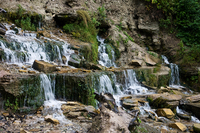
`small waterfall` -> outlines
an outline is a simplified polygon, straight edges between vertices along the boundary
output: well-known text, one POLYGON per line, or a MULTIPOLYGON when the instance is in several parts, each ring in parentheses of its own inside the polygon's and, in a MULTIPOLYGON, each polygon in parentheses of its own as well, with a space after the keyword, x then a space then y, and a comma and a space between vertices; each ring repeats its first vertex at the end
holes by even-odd
POLYGON ((182 86, 180 84, 179 74, 179 70, 178 65, 171 63, 170 64, 166 56, 162 55, 161 57, 163 58, 164 62, 165 63, 169 65, 171 70, 171 75, 169 83, 169 86, 173 88, 181 88, 182 86))
POLYGON ((104 43, 104 39, 103 39, 98 36, 97 37, 97 38, 100 43, 99 48, 98 46, 99 58, 99 64, 103 66, 109 67, 113 66, 116 67, 115 62, 114 64, 115 60, 115 55, 114 57, 115 54, 113 50, 113 49, 110 48, 112 56, 112 59, 110 59, 108 54, 106 52, 107 48, 106 48, 108 45, 104 43))
POLYGON ((44 106, 43 114, 46 115, 52 115, 53 117, 54 118, 58 120, 62 123, 69 123, 70 121, 66 119, 65 118, 61 109, 62 104, 65 104, 66 102, 56 100, 55 97, 55 96, 52 89, 53 87, 51 86, 55 84, 55 78, 53 78, 53 82, 46 74, 42 74, 40 75, 41 83, 41 89, 43 89, 45 97, 44 106))
POLYGON ((3 60, 9 63, 21 64, 26 63, 31 64, 36 60, 53 61, 57 60, 62 63, 62 56, 64 56, 67 58, 69 57, 71 53, 74 53, 74 50, 71 50, 68 48, 69 44, 63 40, 62 40, 58 38, 59 41, 52 39, 44 37, 40 37, 43 39, 37 39, 36 37, 36 33, 23 32, 23 34, 19 28, 19 34, 15 34, 15 31, 11 30, 10 29, 10 25, 6 25, 7 29, 9 29, 6 33, 6 38, 10 40, 11 43, 7 43, 2 40, 0 40, 0 49, 2 49, 4 53, 3 60))
POLYGON ((136 74, 132 69, 128 69, 130 70, 124 70, 125 82, 125 87, 124 91, 125 89, 124 93, 127 94, 147 94, 148 89, 146 88, 141 86, 139 82, 137 81, 136 74))

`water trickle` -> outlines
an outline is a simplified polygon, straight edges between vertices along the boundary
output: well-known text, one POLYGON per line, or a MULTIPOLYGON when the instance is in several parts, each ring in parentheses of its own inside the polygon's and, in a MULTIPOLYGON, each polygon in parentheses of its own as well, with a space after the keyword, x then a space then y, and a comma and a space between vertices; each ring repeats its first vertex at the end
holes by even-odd
POLYGON ((163 58, 164 62, 165 63, 169 65, 171 70, 171 75, 169 83, 169 86, 173 88, 182 88, 182 86, 180 84, 179 74, 179 70, 178 65, 171 63, 170 64, 166 56, 162 55, 161 57, 163 58))
POLYGON ((113 66, 116 67, 116 64, 114 63, 115 61, 115 55, 114 57, 115 53, 113 50, 114 49, 109 49, 111 50, 112 58, 113 59, 110 59, 108 53, 106 53, 106 48, 107 44, 104 43, 104 39, 103 39, 98 36, 97 35, 97 39, 100 43, 99 48, 98 46, 99 58, 99 64, 103 66, 109 67, 113 66))
POLYGON ((45 90, 44 91, 45 98, 44 105, 43 115, 52 115, 53 117, 54 118, 58 120, 62 123, 70 123, 70 121, 66 119, 65 118, 61 109, 61 105, 67 103, 63 101, 60 101, 56 100, 52 89, 52 82, 54 83, 55 78, 53 78, 53 82, 46 74, 42 74, 40 75, 41 83, 41 89, 45 90))
MULTIPOLYGON (((176 109, 177 113, 182 114, 190 114, 185 111, 181 109, 177 106, 176 109)), ((196 123, 200 123, 200 121, 197 117, 193 116, 191 116, 191 121, 195 122, 196 123)))
POLYGON ((124 70, 125 82, 125 87, 124 91, 125 89, 124 93, 127 94, 146 94, 148 93, 148 89, 144 87, 143 88, 137 80, 136 75, 136 73, 131 69, 127 70, 124 70))

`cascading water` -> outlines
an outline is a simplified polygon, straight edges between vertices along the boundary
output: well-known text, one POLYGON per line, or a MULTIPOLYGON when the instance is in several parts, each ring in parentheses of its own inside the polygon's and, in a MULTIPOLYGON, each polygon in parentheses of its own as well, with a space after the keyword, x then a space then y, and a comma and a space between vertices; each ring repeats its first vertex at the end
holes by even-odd
POLYGON ((139 82, 137 81, 136 74, 132 69, 128 69, 130 70, 124 70, 125 82, 125 86, 124 91, 125 89, 124 93, 127 94, 147 94, 148 92, 147 93, 148 89, 146 88, 141 86, 139 82))
POLYGON ((180 84, 179 74, 179 70, 178 65, 171 63, 170 64, 166 56, 162 55, 161 57, 163 58, 164 62, 165 63, 169 65, 171 70, 171 75, 169 83, 169 86, 173 88, 181 88, 182 86, 180 84))
POLYGON ((99 58, 99 64, 103 66, 109 67, 113 66, 116 67, 116 64, 114 63, 115 61, 115 56, 114 56, 115 54, 112 48, 109 49, 110 50, 112 55, 112 59, 109 58, 109 56, 106 51, 108 50, 108 46, 108 45, 104 43, 104 39, 103 39, 98 36, 97 37, 97 38, 100 43, 99 48, 98 46, 99 58))
MULTIPOLYGON (((52 115, 53 117, 54 118, 58 120, 62 123, 70 123, 70 121, 66 119, 65 118, 61 109, 61 105, 67 103, 65 102, 56 100, 55 97, 54 93, 53 92, 52 85, 54 85, 55 81, 51 81, 51 80, 46 74, 42 74, 40 75, 41 83, 41 89, 43 89, 45 97, 44 106, 43 114, 46 115, 52 115)), ((55 80, 54 77, 53 80, 55 80)))
POLYGON ((62 56, 64 56, 69 59, 70 54, 74 53, 74 51, 69 49, 68 48, 69 44, 63 40, 56 41, 56 40, 44 37, 43 38, 45 39, 37 39, 36 37, 36 33, 32 33, 24 32, 22 34, 20 29, 19 30, 20 32, 16 35, 14 30, 10 30, 10 25, 6 25, 7 29, 9 29, 6 33, 5 37, 6 36, 12 43, 5 43, 4 41, 0 40, 0 48, 3 49, 5 57, 4 56, 3 60, 9 63, 13 63, 18 64, 27 63, 31 64, 36 60, 53 61, 58 60, 58 62, 62 62, 62 56))

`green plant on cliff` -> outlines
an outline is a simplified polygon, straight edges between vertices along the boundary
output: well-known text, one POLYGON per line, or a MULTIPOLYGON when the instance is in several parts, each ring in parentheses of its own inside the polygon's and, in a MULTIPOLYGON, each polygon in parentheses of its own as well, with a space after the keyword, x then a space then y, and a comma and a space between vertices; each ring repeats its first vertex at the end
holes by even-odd
POLYGON ((78 16, 79 16, 77 21, 74 23, 69 24, 65 24, 63 28, 66 33, 70 33, 76 38, 80 39, 82 41, 91 43, 91 49, 89 48, 85 48, 85 50, 90 50, 88 51, 83 52, 84 56, 85 57, 87 58, 85 59, 94 63, 98 60, 98 43, 96 38, 98 31, 97 27, 96 29, 97 22, 91 21, 91 19, 89 15, 86 11, 80 10, 78 11, 77 12, 78 16))
POLYGON ((103 4, 102 6, 98 8, 98 13, 100 22, 101 21, 105 21, 107 16, 106 15, 106 10, 103 4))
POLYGON ((200 13, 200 4, 198 0, 147 0, 145 1, 151 2, 152 5, 154 5, 164 13, 165 17, 160 19, 160 26, 161 26, 168 29, 173 32, 175 31, 177 37, 179 37, 184 45, 182 48, 186 46, 188 47, 180 52, 185 53, 182 56, 184 59, 183 63, 188 62, 193 63, 191 62, 196 63, 194 62, 200 63, 199 53, 200 49, 200 17, 199 19, 200 13))
POLYGON ((19 107, 18 100, 18 98, 16 98, 14 103, 12 103, 8 100, 10 99, 8 98, 5 103, 5 106, 8 110, 8 108, 14 111, 15 113, 19 107))

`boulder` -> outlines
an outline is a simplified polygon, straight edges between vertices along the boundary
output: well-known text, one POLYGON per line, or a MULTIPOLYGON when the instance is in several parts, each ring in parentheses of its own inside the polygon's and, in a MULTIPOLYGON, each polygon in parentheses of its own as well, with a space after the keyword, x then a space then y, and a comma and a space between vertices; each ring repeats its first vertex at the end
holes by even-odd
POLYGON ((172 119, 175 115, 172 111, 171 109, 165 108, 160 108, 162 109, 157 109, 156 112, 158 116, 162 116, 168 118, 168 119, 172 119))
POLYGON ((177 122, 169 124, 169 128, 170 127, 181 130, 183 132, 187 130, 187 127, 183 124, 179 122, 177 122))
POLYGON ((146 54, 145 61, 148 65, 155 66, 157 63, 150 58, 150 56, 153 57, 153 56, 146 54))
POLYGON ((196 95, 194 95, 186 98, 187 101, 190 102, 194 103, 195 102, 199 102, 200 100, 200 94, 196 95))
POLYGON ((200 124, 198 123, 194 123, 193 125, 193 129, 195 133, 200 133, 200 124))
POLYGON ((50 122, 54 124, 59 124, 59 122, 56 118, 55 120, 52 115, 47 115, 44 119, 46 120, 44 121, 50 122))
POLYGON ((141 67, 145 65, 144 64, 143 60, 131 60, 131 61, 128 65, 137 67, 141 67))
POLYGON ((35 60, 32 66, 35 70, 37 70, 41 72, 41 71, 45 73, 50 73, 56 71, 56 68, 57 66, 50 63, 46 62, 42 60, 38 61, 39 60, 35 60))

